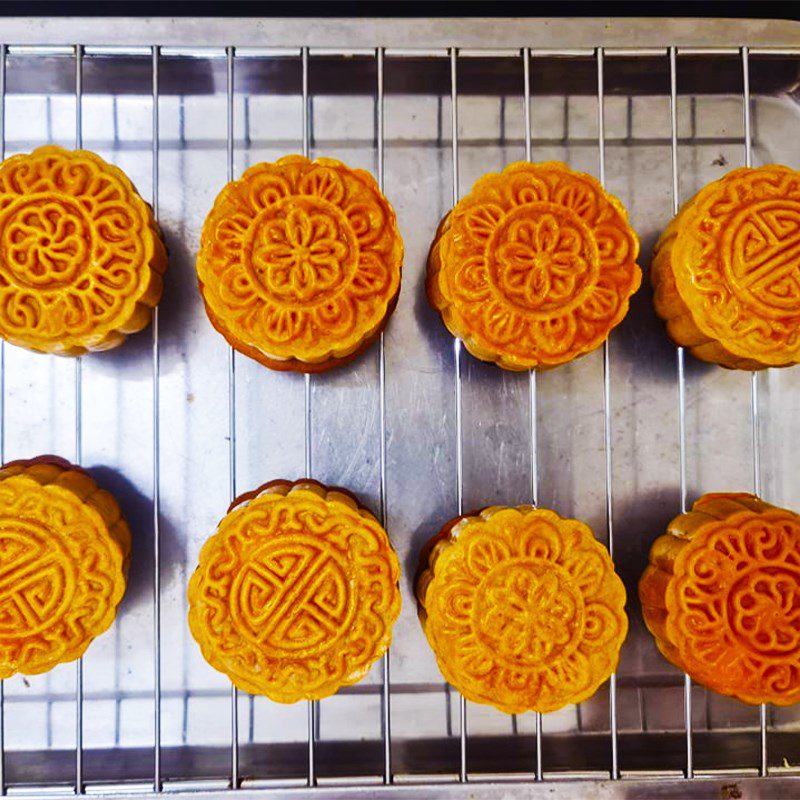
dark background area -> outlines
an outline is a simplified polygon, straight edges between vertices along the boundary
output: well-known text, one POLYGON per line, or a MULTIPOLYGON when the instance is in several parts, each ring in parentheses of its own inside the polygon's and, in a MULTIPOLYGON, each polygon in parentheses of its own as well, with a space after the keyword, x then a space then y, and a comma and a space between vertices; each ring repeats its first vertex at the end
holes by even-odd
POLYGON ((109 16, 249 16, 268 17, 272 16, 401 17, 433 16, 472 17, 489 16, 493 17, 624 16, 746 17, 800 19, 800 4, 796 2, 737 0, 698 0, 694 2, 671 2, 667 0, 619 0, 608 2, 600 0, 562 0, 558 2, 522 2, 502 1, 489 3, 482 0, 461 0, 422 2, 417 0, 376 2, 372 0, 285 0, 265 1, 231 0, 224 2, 209 0, 170 0, 159 2, 130 0, 126 2, 92 0, 65 2, 54 2, 50 0, 9 0, 0 3, 0 16, 77 16, 86 15, 109 16))

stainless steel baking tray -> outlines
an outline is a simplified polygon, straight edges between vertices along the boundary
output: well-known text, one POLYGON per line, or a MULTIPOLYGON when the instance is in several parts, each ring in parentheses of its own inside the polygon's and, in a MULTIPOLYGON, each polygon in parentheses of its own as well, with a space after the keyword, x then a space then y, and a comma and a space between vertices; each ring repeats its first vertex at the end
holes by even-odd
POLYGON ((170 249, 170 269, 157 325, 113 351, 77 362, 35 355, 9 346, 3 349, 1 450, 5 460, 48 452, 79 460, 119 497, 135 534, 130 586, 115 627, 92 646, 82 662, 3 684, 0 789, 10 793, 214 793, 233 786, 243 794, 465 796, 464 779, 475 797, 759 796, 800 795, 798 709, 754 709, 689 684, 659 656, 641 623, 635 589, 650 544, 687 499, 709 490, 752 490, 757 479, 767 500, 800 507, 795 451, 800 441, 800 370, 771 370, 756 379, 686 359, 683 372, 643 287, 607 349, 535 378, 501 371, 460 351, 424 299, 426 250, 440 218, 480 174, 521 158, 558 159, 599 176, 626 205, 643 244, 643 265, 676 203, 735 166, 779 161, 800 168, 800 27, 794 22, 736 20, 29 20, 4 20, 0 81, 5 156, 47 142, 84 145, 120 165, 155 206, 170 249), (389 658, 363 682, 315 706, 282 706, 238 693, 203 661, 187 630, 185 587, 202 542, 214 529, 234 491, 309 472, 316 478, 348 486, 384 516, 404 567, 404 605, 389 658), (192 265, 203 218, 222 184, 250 164, 305 148, 377 173, 398 213, 407 252, 401 298, 383 342, 346 369, 310 378, 271 372, 230 350, 205 319, 192 265), (443 682, 417 622, 411 583, 419 546, 460 507, 527 502, 534 495, 544 505, 586 521, 609 543, 629 591, 631 630, 615 681, 590 700, 552 715, 510 717, 460 700, 443 682))

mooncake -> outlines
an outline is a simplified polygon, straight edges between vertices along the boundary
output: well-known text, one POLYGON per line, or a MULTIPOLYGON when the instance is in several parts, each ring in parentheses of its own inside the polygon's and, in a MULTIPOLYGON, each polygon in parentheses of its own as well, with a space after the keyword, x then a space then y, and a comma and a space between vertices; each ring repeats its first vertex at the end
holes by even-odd
POLYGON ((10 462, 0 469, 0 680, 18 673, 33 674, 44 673, 60 663, 75 660, 84 653, 92 641, 112 624, 125 590, 131 543, 130 531, 112 494, 99 488, 87 472, 51 455, 31 460, 10 462))
POLYGON ((523 507, 488 507, 478 514, 454 518, 424 548, 416 583, 419 617, 444 678, 468 700, 491 705, 507 713, 549 712, 590 697, 615 670, 629 624, 624 610, 626 594, 609 555, 583 522, 562 518, 551 510, 523 507))
POLYGON ((238 181, 229 182, 219 194, 203 228, 196 272, 209 320, 234 348, 272 369, 317 372, 346 363, 362 352, 379 336, 395 306, 400 286, 403 247, 393 209, 368 171, 347 168, 342 162, 327 158, 311 160, 297 155, 250 167, 238 181))
POLYGON ((162 294, 162 277, 167 265, 166 251, 149 205, 143 201, 124 172, 88 150, 71 151, 47 145, 27 154, 16 155, 0 163, 0 337, 16 345, 41 352, 72 356, 117 347, 128 335, 146 327, 162 294))
POLYGON ((731 368, 751 370, 800 364, 800 173, 778 164, 755 168, 741 168, 706 186, 682 207, 656 244, 651 274, 656 312, 666 323, 668 335, 678 345, 688 348, 697 358, 731 368))
POLYGON ((636 263, 640 245, 622 204, 589 175, 572 171, 561 162, 518 163, 482 177, 441 223, 428 257, 427 292, 431 304, 439 311, 447 328, 474 356, 510 370, 547 369, 565 363, 598 348, 627 314, 630 296, 639 288, 642 273, 636 263))
POLYGON ((754 495, 739 493, 708 493, 695 502, 691 511, 677 516, 669 525, 666 533, 655 540, 650 552, 649 563, 638 586, 645 621, 664 657, 707 688, 751 704, 769 703, 785 706, 800 702, 800 517, 795 513, 765 503, 754 495))
POLYGON ((392 627, 400 612, 399 563, 386 532, 374 517, 347 490, 330 489, 310 479, 294 482, 276 480, 236 499, 214 535, 206 541, 188 588, 190 629, 209 665, 226 674, 238 688, 284 703, 320 699, 335 693, 340 687, 359 682, 390 645, 392 627))

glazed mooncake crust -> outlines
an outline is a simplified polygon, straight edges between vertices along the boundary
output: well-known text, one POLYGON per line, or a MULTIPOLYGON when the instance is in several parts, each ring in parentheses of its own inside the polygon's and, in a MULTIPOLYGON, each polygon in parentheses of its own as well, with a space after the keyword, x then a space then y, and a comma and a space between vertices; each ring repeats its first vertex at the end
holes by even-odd
POLYGON ((292 482, 277 480, 238 498, 202 549, 199 564, 189 583, 189 626, 207 662, 227 675, 238 688, 284 703, 318 699, 334 694, 340 687, 358 682, 389 647, 392 627, 400 612, 399 563, 386 533, 371 513, 359 505, 353 495, 343 489, 330 489, 312 480, 292 482))
POLYGON ((561 517, 551 510, 522 507, 490 507, 477 514, 451 520, 423 549, 416 584, 419 616, 444 678, 470 701, 492 705, 507 713, 548 712, 590 697, 615 669, 628 628, 624 587, 607 552, 584 523, 561 517))
POLYGON ((16 155, 0 163, 0 336, 15 345, 42 352, 73 356, 119 346, 129 334, 145 328, 162 293, 167 256, 150 206, 143 201, 124 172, 88 150, 71 151, 47 145, 27 154, 16 155))
POLYGON ((36 674, 48 671, 57 664, 79 658, 93 640, 111 625, 124 592, 132 537, 113 495, 99 488, 89 474, 57 457, 46 456, 31 460, 11 462, 0 469, 0 680, 17 673, 36 674))
POLYGON ((690 675, 695 681, 717 692, 754 704, 790 705, 800 701, 800 517, 793 512, 773 506, 750 494, 721 493, 702 495, 690 511, 675 518, 652 546, 649 565, 640 580, 639 593, 645 621, 664 657, 690 675))
POLYGON ((561 162, 509 164, 501 173, 487 173, 441 222, 428 258, 427 294, 448 328, 474 356, 510 370, 545 369, 560 365, 598 348, 627 314, 630 296, 639 288, 642 273, 636 263, 640 245, 621 203, 588 174, 574 172, 561 162))
POLYGON ((697 358, 727 367, 750 370, 800 364, 800 174, 782 165, 737 169, 705 187, 681 208, 657 243, 651 271, 655 309, 667 325, 668 335, 677 345, 687 347, 697 358))
POLYGON ((400 286, 403 249, 394 211, 370 174, 325 157, 313 161, 301 156, 287 156, 274 163, 260 163, 223 188, 206 220, 197 261, 198 281, 210 321, 234 348, 273 369, 316 372, 344 364, 362 352, 381 334, 395 306, 400 286))

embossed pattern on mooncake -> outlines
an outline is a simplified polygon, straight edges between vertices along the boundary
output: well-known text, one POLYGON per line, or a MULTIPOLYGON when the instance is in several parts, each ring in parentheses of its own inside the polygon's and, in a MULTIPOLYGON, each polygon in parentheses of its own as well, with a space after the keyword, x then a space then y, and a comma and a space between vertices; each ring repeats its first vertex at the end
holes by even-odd
POLYGON ((147 326, 162 292, 162 277, 167 265, 166 252, 150 208, 140 197, 125 173, 89 151, 68 151, 56 146, 44 146, 28 154, 15 155, 0 164, 0 336, 13 344, 42 352, 76 356, 89 351, 110 349, 122 343, 127 335, 147 326))
POLYGON ((508 165, 502 172, 485 175, 442 221, 428 258, 427 296, 452 334, 462 340, 472 355, 510 370, 545 369, 562 364, 599 347, 628 312, 629 298, 640 287, 641 273, 636 261, 640 245, 621 203, 588 174, 574 172, 561 162, 519 163, 508 165))
POLYGON ((400 284, 403 249, 394 212, 372 176, 364 170, 355 170, 334 159, 287 156, 274 163, 260 163, 223 188, 204 224, 196 271, 210 321, 233 347, 273 369, 315 372, 345 363, 360 353, 379 335, 395 305, 400 284))
POLYGON ((49 456, 10 463, 0 468, 0 680, 17 673, 38 674, 81 656, 95 637, 105 631, 113 621, 126 584, 125 579, 130 551, 130 533, 113 496, 99 488, 87 473, 61 459, 49 456))
POLYGON ((783 166, 771 165, 755 168, 739 168, 705 187, 681 208, 657 243, 651 271, 656 312, 666 321, 668 333, 676 344, 689 348, 696 357, 731 368, 750 369, 787 366, 800 363, 800 173, 783 166))
POLYGON ((645 621, 663 655, 703 686, 751 704, 791 705, 800 701, 800 515, 772 506, 749 494, 721 493, 703 495, 688 513, 677 516, 651 547, 650 562, 640 581, 639 590, 645 621))
POLYGON ((224 673, 241 689, 285 703, 323 698, 362 678, 389 647, 392 627, 400 612, 399 563, 387 535, 372 514, 358 505, 352 494, 307 480, 293 483, 279 479, 237 499, 215 533, 203 546, 198 566, 189 583, 189 626, 207 662, 224 673))
POLYGON ((550 510, 522 507, 489 507, 476 516, 458 517, 448 523, 423 551, 416 588, 420 618, 444 678, 469 700, 494 706, 509 714, 532 710, 548 712, 590 697, 615 669, 628 628, 624 587, 605 548, 595 540, 589 527, 576 520, 562 518, 550 510))

